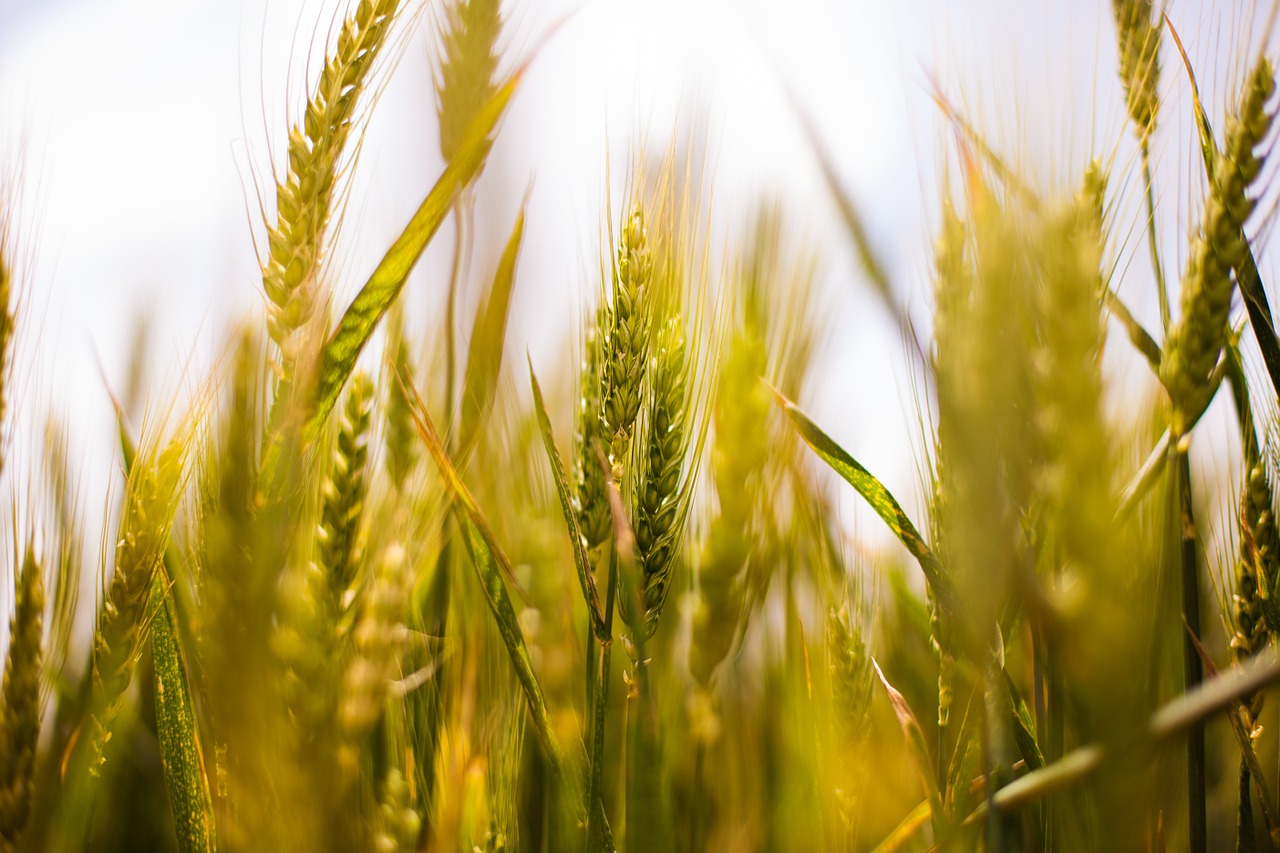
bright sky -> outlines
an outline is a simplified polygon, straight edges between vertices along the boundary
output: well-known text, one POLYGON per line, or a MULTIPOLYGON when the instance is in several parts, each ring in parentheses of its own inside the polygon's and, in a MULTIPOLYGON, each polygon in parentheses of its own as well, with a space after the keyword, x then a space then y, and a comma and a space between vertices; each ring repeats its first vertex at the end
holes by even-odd
MULTIPOLYGON (((901 0, 656 0, 652 2, 508 2, 510 56, 538 54, 504 124, 480 190, 480 247, 503 240, 522 197, 533 186, 507 353, 530 349, 541 373, 556 369, 596 261, 607 175, 620 188, 631 142, 640 135, 661 146, 674 125, 704 121, 721 244, 763 196, 781 196, 797 233, 818 250, 833 335, 807 408, 919 515, 914 386, 895 332, 866 292, 786 93, 789 87, 815 123, 845 184, 866 214, 868 228, 923 335, 928 329, 928 237, 951 140, 929 95, 934 79, 1006 145, 1040 153, 1027 167, 1066 186, 1077 178, 1090 151, 1111 154, 1132 183, 1133 141, 1123 123, 1109 2, 901 0)), ((231 320, 262 307, 253 237, 262 233, 255 182, 269 174, 270 147, 293 119, 331 20, 348 4, 331 0, 0 0, 0 167, 23 151, 21 238, 29 273, 22 420, 40 425, 50 405, 70 416, 89 489, 85 505, 93 521, 110 471, 111 415, 105 388, 122 386, 133 331, 140 315, 152 322, 152 362, 171 371, 155 377, 158 399, 206 375, 231 320)), ((430 73, 429 27, 438 1, 403 36, 401 58, 374 114, 354 182, 343 244, 344 304, 440 173, 430 73)), ((1178 2, 1173 10, 1216 116, 1234 69, 1216 69, 1215 58, 1232 54, 1240 18, 1178 2)), ((1171 108, 1159 143, 1165 244, 1175 246, 1186 231, 1191 139, 1183 111, 1171 108)), ((422 314, 431 313, 452 236, 445 232, 410 285, 422 314)), ((1132 185, 1116 216, 1127 241, 1112 252, 1145 263, 1132 185)), ((1176 57, 1165 45, 1166 89, 1175 107, 1188 96, 1176 57)), ((888 534, 842 492, 861 534, 882 545, 888 534)), ((1154 318, 1154 300, 1136 292, 1130 298, 1142 318, 1154 318)))

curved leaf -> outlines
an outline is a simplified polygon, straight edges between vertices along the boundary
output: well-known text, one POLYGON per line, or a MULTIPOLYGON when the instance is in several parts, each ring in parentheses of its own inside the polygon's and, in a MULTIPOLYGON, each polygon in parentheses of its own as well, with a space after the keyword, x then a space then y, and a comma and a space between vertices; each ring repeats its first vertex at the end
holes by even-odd
POLYGON ((902 544, 917 560, 939 604, 953 615, 959 615, 958 599, 952 585, 941 564, 895 498, 877 479, 823 431, 796 405, 775 389, 770 388, 776 399, 804 441, 838 474, 856 490, 889 527, 902 544))
POLYGON ((540 387, 530 361, 530 375, 536 411, 544 447, 547 453, 571 544, 576 569, 584 600, 587 604, 594 634, 601 643, 607 643, 609 638, 605 628, 604 617, 589 559, 572 504, 565 467, 558 451, 540 387))
POLYGON ((479 172, 492 145, 491 134, 519 82, 522 71, 517 71, 494 95, 475 118, 462 145, 400 236, 390 248, 367 282, 346 310, 322 351, 314 409, 308 422, 306 438, 313 439, 330 414, 360 353, 383 316, 402 289, 408 276, 463 190, 479 172))

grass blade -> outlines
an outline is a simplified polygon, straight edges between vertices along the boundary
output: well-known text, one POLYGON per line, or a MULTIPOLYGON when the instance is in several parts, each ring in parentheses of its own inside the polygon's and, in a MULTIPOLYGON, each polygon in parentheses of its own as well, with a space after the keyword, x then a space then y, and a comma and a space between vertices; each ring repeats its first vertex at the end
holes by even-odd
POLYGON ((471 336, 462 392, 460 445, 464 450, 463 457, 477 440, 491 409, 502 360, 517 261, 523 238, 525 219, 525 205, 521 210, 506 244, 485 303, 477 312, 471 336))
POLYGON ((572 548, 575 566, 584 599, 587 604, 593 632, 600 643, 606 643, 609 638, 605 628, 605 620, 589 559, 572 504, 565 467, 558 451, 540 387, 530 361, 530 376, 534 399, 534 403, 543 442, 551 468, 572 548))
POLYGON ((383 316, 402 289, 408 276, 454 204, 459 194, 479 172, 491 146, 491 134, 522 77, 517 70, 478 114, 457 154, 447 167, 398 239, 393 244, 359 293, 346 310, 322 351, 315 406, 308 423, 306 438, 313 439, 331 411, 361 351, 383 316))
POLYGON ((205 770, 204 757, 181 642, 175 603, 170 591, 167 573, 162 568, 153 585, 152 596, 157 612, 152 631, 151 646, 153 661, 157 736, 178 847, 181 853, 208 853, 216 849, 212 799, 205 770))

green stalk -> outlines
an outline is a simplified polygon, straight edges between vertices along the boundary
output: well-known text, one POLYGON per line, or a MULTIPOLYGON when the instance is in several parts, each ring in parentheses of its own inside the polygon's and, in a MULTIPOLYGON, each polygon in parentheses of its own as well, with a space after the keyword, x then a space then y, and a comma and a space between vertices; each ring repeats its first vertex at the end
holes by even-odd
POLYGON ((609 836, 602 797, 604 739, 609 680, 609 672, 612 647, 612 623, 617 584, 617 551, 611 548, 606 593, 605 626, 606 640, 599 645, 598 675, 594 690, 592 733, 589 760, 590 781, 587 805, 588 823, 588 851, 604 851, 612 849, 612 840, 609 836))
MULTIPOLYGON (((1200 634, 1200 616, 1197 561, 1197 542, 1192 504, 1190 473, 1187 449, 1174 445, 1177 499, 1181 553, 1182 616, 1186 627, 1183 637, 1184 691, 1189 692, 1198 687, 1203 679, 1202 664, 1194 643, 1200 634)), ((1198 720, 1189 728, 1186 747, 1189 849, 1193 853, 1203 853, 1207 848, 1204 723, 1198 720)))

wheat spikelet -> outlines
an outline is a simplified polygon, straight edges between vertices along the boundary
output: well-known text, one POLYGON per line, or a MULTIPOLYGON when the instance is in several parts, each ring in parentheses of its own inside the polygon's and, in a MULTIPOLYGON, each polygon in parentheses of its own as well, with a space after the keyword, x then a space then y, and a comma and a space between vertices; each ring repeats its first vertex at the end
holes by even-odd
POLYGON ((1158 112, 1159 51, 1161 31, 1158 21, 1153 24, 1153 3, 1149 0, 1113 0, 1113 9, 1117 30, 1121 79, 1126 95, 1127 110, 1140 138, 1147 138, 1154 129, 1158 112))
POLYGON ((347 392, 347 400, 340 422, 329 475, 323 488, 324 501, 321 524, 318 533, 321 563, 327 572, 334 605, 341 610, 342 598, 353 582, 360 562, 360 545, 359 538, 367 487, 365 475, 368 456, 368 432, 370 427, 373 386, 366 374, 354 376, 347 392))
POLYGON ((609 317, 609 333, 604 346, 602 426, 608 445, 614 480, 621 485, 626 482, 625 462, 629 453, 634 425, 639 412, 643 384, 648 363, 651 314, 651 291, 653 267, 643 211, 637 206, 627 218, 618 247, 609 317))
POLYGON ((575 508, 581 533, 588 550, 596 548, 608 538, 612 524, 607 503, 605 472, 595 460, 594 445, 598 441, 607 447, 601 424, 603 413, 603 365, 605 357, 602 349, 608 339, 610 316, 607 303, 602 303, 597 310, 594 321, 587 329, 584 355, 580 376, 579 408, 575 434, 576 472, 575 508))
POLYGON ((382 780, 378 809, 378 831, 374 836, 373 848, 376 853, 407 853, 416 849, 421 826, 421 818, 409 804, 410 794, 409 786, 400 770, 392 767, 382 780))
POLYGON ((1098 551, 1105 546, 1110 525, 1109 502, 1108 440, 1103 430, 1101 418, 1102 381, 1100 363, 1103 340, 1103 320, 1100 308, 1101 274, 1100 222, 1097 203, 1100 181, 1095 167, 1091 167, 1075 204, 1049 216, 1040 236, 1044 284, 1037 290, 1040 336, 1034 357, 1037 404, 1035 422, 1042 462, 1037 474, 1036 493, 1052 512, 1064 553, 1095 566, 1106 557, 1098 551))
POLYGON ((187 438, 181 435, 158 452, 136 460, 129 477, 119 529, 114 570, 99 612, 93 643, 92 680, 94 697, 88 737, 90 771, 96 773, 102 760, 102 751, 111 735, 111 725, 120 710, 135 667, 144 636, 144 616, 153 581, 168 544, 176 504, 183 485, 187 438))
MULTIPOLYGON (((1274 635, 1277 627, 1276 585, 1280 558, 1280 537, 1277 533, 1272 505, 1272 492, 1264 464, 1260 462, 1250 469, 1242 493, 1238 519, 1240 538, 1239 555, 1235 565, 1235 589, 1232 602, 1232 633, 1230 644, 1234 659, 1242 663, 1263 650, 1274 635)), ((1249 697, 1246 707, 1249 727, 1253 728, 1259 721, 1264 699, 1264 693, 1260 691, 1249 697)))
POLYGON ((684 335, 680 317, 670 317, 658 336, 652 395, 647 416, 649 433, 643 468, 636 492, 635 529, 638 566, 642 569, 645 631, 651 635, 655 629, 669 590, 671 571, 689 507, 689 496, 682 487, 682 473, 690 436, 686 423, 688 368, 684 335))
POLYGON ((435 80, 440 148, 444 161, 452 160, 477 112, 490 100, 496 90, 496 75, 498 60, 497 43, 502 27, 500 0, 452 0, 444 16, 442 56, 435 80))
POLYGON ((15 607, 10 623, 10 644, 3 679, 2 693, 4 703, 0 710, 0 851, 14 850, 30 814, 33 792, 36 751, 41 721, 40 691, 43 639, 44 586, 42 571, 29 545, 15 584, 15 607))
MULTIPOLYGON (((939 370, 940 356, 963 331, 963 319, 971 294, 972 283, 966 259, 967 228, 956 212, 950 200, 946 199, 943 206, 942 227, 935 243, 934 272, 935 312, 934 317, 934 371, 939 370)), ((932 590, 928 590, 930 610, 930 645, 938 664, 938 726, 948 726, 953 698, 952 690, 955 664, 955 649, 950 625, 934 598, 932 590)), ((934 474, 930 516, 934 547, 945 565, 949 562, 944 531, 948 524, 952 501, 948 471, 944 465, 945 425, 940 424, 934 455, 934 474)))
POLYGON ((268 228, 268 255, 262 265, 263 284, 268 300, 268 331, 280 350, 279 370, 284 383, 292 382, 294 365, 305 343, 304 331, 312 321, 318 306, 319 273, 327 229, 332 216, 340 161, 354 126, 356 107, 369 80, 379 52, 385 44, 400 0, 360 0, 354 15, 344 20, 334 52, 328 56, 310 99, 301 126, 293 125, 289 134, 286 174, 276 185, 276 222, 268 228))
POLYGON ((1170 330, 1159 372, 1173 404, 1172 430, 1180 436, 1193 424, 1209 401, 1211 374, 1222 350, 1234 284, 1230 271, 1241 267, 1248 249, 1242 228, 1257 203, 1246 194, 1262 169, 1262 156, 1255 151, 1269 133, 1273 117, 1266 107, 1275 89, 1274 75, 1268 60, 1261 59, 1246 81, 1235 116, 1228 120, 1224 150, 1215 159, 1200 229, 1192 245, 1181 289, 1181 316, 1170 330))

